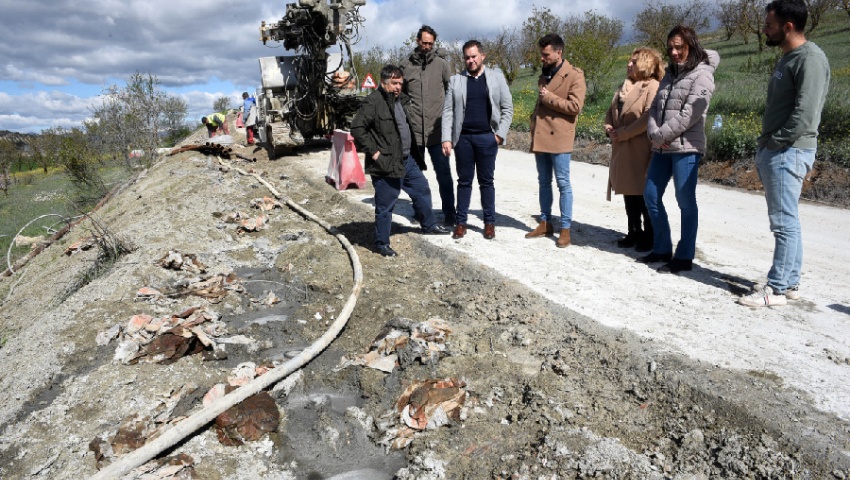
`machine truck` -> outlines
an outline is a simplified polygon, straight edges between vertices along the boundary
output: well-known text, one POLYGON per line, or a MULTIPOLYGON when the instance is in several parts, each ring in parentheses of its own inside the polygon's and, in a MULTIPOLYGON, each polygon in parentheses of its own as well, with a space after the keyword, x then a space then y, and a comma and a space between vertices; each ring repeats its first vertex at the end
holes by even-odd
POLYGON ((351 46, 359 40, 359 29, 363 22, 358 10, 367 0, 298 0, 287 5, 284 18, 272 24, 261 23, 260 34, 262 43, 281 42, 285 49, 294 52, 290 55, 259 58, 261 85, 256 94, 258 113, 256 125, 260 140, 269 146, 272 156, 283 154, 311 139, 324 136, 336 129, 347 129, 363 98, 357 90, 358 81, 353 68, 351 46))

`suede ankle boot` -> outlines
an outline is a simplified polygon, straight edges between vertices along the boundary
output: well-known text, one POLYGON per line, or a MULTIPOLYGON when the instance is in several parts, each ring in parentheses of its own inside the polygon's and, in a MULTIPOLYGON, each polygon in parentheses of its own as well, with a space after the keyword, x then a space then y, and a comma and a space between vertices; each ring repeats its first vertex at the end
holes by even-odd
POLYGON ((557 240, 556 244, 558 248, 564 248, 570 245, 571 242, 570 229, 561 229, 559 237, 557 240))
POLYGON ((553 233, 553 227, 551 223, 547 221, 541 221, 533 231, 529 232, 525 235, 525 238, 536 238, 544 236, 551 236, 553 233))

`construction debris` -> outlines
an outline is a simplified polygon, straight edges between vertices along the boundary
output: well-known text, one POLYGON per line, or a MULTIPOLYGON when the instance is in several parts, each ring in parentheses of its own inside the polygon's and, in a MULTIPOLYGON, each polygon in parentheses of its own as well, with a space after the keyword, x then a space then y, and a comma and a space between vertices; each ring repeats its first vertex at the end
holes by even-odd
POLYGON ((454 421, 458 422, 465 418, 463 407, 467 397, 466 383, 456 378, 444 379, 446 380, 431 379, 413 383, 405 389, 395 406, 395 411, 382 417, 378 423, 378 429, 384 434, 379 442, 388 448, 399 449, 404 448, 412 442, 417 432, 427 429, 435 429, 454 421))
POLYGON ((263 301, 263 304, 270 307, 281 302, 281 300, 273 291, 269 291, 268 295, 266 297, 263 301))
POLYGON ((223 216, 222 220, 226 223, 238 223, 237 232, 241 234, 241 233, 257 231, 264 229, 269 220, 266 215, 262 214, 255 218, 250 217, 248 214, 239 211, 235 211, 223 216))
POLYGON ((264 212, 270 211, 276 208, 281 209, 283 208, 283 204, 277 200, 267 196, 262 197, 264 198, 258 198, 251 200, 250 206, 254 208, 257 208, 264 212))
POLYGON ((197 259, 197 255, 193 254, 183 254, 174 250, 170 250, 167 254, 157 261, 156 264, 164 268, 174 270, 181 270, 198 274, 206 272, 207 267, 197 259))
POLYGON ((268 217, 261 213, 258 217, 254 218, 249 218, 241 221, 236 229, 238 233, 252 232, 262 230, 268 222, 268 217))
POLYGON ((46 243, 47 241, 46 237, 42 236, 35 236, 31 237, 18 234, 15 238, 15 246, 31 246, 31 248, 36 248, 38 245, 46 243))
POLYGON ((225 159, 231 159, 232 157, 247 161, 253 162, 257 161, 256 157, 252 157, 246 156, 234 151, 232 147, 223 145, 219 143, 207 142, 203 144, 189 145, 174 149, 168 154, 169 156, 186 151, 197 151, 203 154, 216 156, 225 159))
POLYGON ((245 219, 249 218, 249 215, 243 212, 235 211, 228 214, 223 217, 223 221, 226 223, 238 223, 245 219))
POLYGON ((425 322, 415 323, 411 320, 403 317, 396 317, 390 321, 372 343, 368 352, 351 358, 342 357, 338 368, 344 368, 352 365, 365 366, 389 373, 393 371, 397 365, 409 365, 416 361, 426 364, 435 364, 446 349, 446 339, 451 330, 442 319, 435 317, 425 322))
POLYGON ((226 325, 220 321, 217 314, 202 307, 193 307, 183 312, 159 318, 154 318, 145 314, 133 315, 118 335, 114 335, 114 325, 110 330, 98 334, 97 341, 107 343, 117 337, 119 341, 113 360, 125 364, 133 364, 141 362, 170 364, 185 356, 195 354, 205 350, 215 350, 217 346, 216 338, 226 334, 226 325))
MULTIPOLYGON (((215 422, 217 437, 220 443, 227 446, 236 446, 241 445, 246 441, 257 441, 266 434, 277 430, 280 420, 280 413, 274 400, 267 392, 263 391, 249 397, 242 402, 227 410, 216 418, 215 422)), ((238 387, 226 386, 225 393, 234 390, 238 387)))
POLYGON ((136 301, 142 301, 155 300, 159 298, 163 295, 162 292, 156 289, 148 287, 143 287, 138 290, 134 299, 136 301))
POLYGON ((243 293, 245 290, 238 277, 234 273, 211 275, 181 280, 165 291, 150 287, 142 287, 136 292, 135 301, 156 301, 164 297, 178 298, 193 295, 203 298, 214 304, 221 302, 230 292, 243 293))
MULTIPOLYGON (((245 441, 257 441, 266 433, 276 431, 280 420, 280 414, 272 397, 266 392, 261 392, 252 396, 218 416, 215 422, 218 439, 224 445, 231 446, 240 445, 245 441)), ((228 377, 228 385, 221 383, 213 386, 203 397, 203 406, 206 408, 235 389, 248 383, 255 378, 266 373, 272 369, 275 365, 257 365, 252 362, 245 362, 237 366, 228 377)), ((297 382, 301 375, 297 375, 288 383, 297 382)))
POLYGON ((190 456, 182 453, 161 459, 155 459, 131 471, 126 478, 144 480, 194 480, 196 477, 194 469, 194 459, 190 456))
POLYGON ((82 251, 87 251, 96 246, 99 239, 99 237, 95 236, 88 236, 73 243, 67 247, 64 253, 69 256, 82 251))
MULTIPOLYGON (((101 469, 122 455, 127 454, 143 446, 149 441, 155 438, 167 428, 185 418, 182 414, 172 416, 187 400, 194 401, 193 394, 199 389, 193 385, 186 385, 170 392, 166 398, 158 402, 151 412, 146 414, 135 412, 124 418, 113 435, 101 435, 89 442, 89 448, 94 454, 97 468, 101 469)), ((182 454, 149 462, 132 471, 127 478, 136 478, 149 480, 162 479, 190 479, 194 473, 193 468, 194 460, 187 455, 182 454)), ((188 411, 191 406, 181 409, 188 411)))
POLYGON ((179 284, 176 291, 170 294, 172 296, 178 296, 195 295, 206 299, 214 304, 221 302, 229 292, 241 293, 245 291, 243 286, 235 273, 230 273, 226 275, 222 274, 193 279, 183 284, 179 284))

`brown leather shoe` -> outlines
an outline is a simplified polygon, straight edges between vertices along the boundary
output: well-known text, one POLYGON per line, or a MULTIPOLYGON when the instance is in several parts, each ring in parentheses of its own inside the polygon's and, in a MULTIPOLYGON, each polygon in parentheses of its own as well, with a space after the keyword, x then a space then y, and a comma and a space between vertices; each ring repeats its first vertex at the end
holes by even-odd
POLYGON ((556 244, 558 248, 564 248, 570 245, 571 242, 570 229, 561 229, 559 237, 557 240, 556 244))
POLYGON ((485 224, 484 232, 483 235, 485 239, 493 239, 495 236, 495 224, 485 224))
POLYGON ((467 228, 465 224, 459 224, 457 225, 456 225, 453 233, 452 236, 453 239, 459 239, 465 236, 466 232, 467 232, 467 228))
POLYGON ((551 236, 553 233, 553 228, 552 224, 547 221, 541 221, 533 231, 529 232, 525 235, 525 238, 536 238, 544 236, 551 236))

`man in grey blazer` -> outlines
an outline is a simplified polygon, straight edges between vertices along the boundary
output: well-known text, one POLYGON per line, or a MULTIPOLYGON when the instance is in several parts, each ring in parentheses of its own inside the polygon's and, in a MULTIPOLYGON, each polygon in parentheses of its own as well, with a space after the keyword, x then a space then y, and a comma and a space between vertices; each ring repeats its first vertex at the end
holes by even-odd
POLYGON ((466 235, 468 211, 471 197, 472 183, 477 170, 484 221, 484 237, 492 240, 495 236, 495 200, 494 177, 496 155, 500 144, 504 143, 512 121, 513 113, 512 99, 505 77, 498 69, 486 68, 483 64, 485 56, 481 43, 475 40, 471 40, 462 45, 466 70, 451 77, 445 97, 442 120, 442 152, 448 156, 454 147, 457 173, 457 223, 452 238, 459 239, 466 235))

